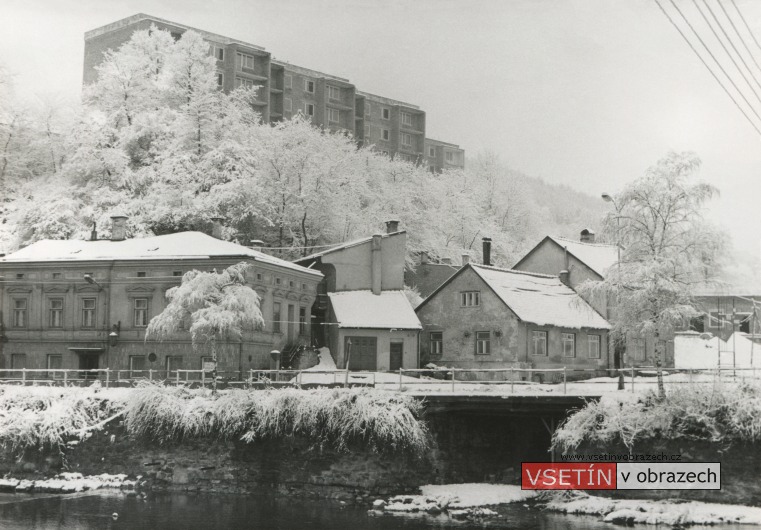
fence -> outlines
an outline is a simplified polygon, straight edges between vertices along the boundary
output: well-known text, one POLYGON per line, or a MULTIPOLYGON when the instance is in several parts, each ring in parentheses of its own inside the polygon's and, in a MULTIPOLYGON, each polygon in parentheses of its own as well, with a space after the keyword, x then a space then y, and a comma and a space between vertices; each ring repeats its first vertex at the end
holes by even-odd
MULTIPOLYGON (((444 392, 475 391, 496 385, 512 393, 526 393, 532 390, 542 392, 550 391, 565 394, 592 394, 617 390, 621 384, 630 392, 656 385, 656 368, 639 367, 604 371, 609 375, 599 378, 600 370, 559 368, 549 369, 515 368, 489 369, 440 368, 432 369, 401 369, 395 372, 288 370, 259 370, 218 372, 217 382, 223 387, 263 388, 289 386, 311 387, 356 386, 427 392, 444 392)), ((206 387, 212 383, 211 374, 202 370, 118 370, 104 369, 84 370, 62 369, 1 369, 0 382, 24 385, 88 385, 97 380, 104 386, 133 386, 141 381, 154 381, 169 384, 206 387)), ((662 369, 664 384, 669 387, 687 384, 714 384, 718 381, 743 382, 747 380, 759 381, 761 374, 755 367, 719 367, 711 369, 662 369)))

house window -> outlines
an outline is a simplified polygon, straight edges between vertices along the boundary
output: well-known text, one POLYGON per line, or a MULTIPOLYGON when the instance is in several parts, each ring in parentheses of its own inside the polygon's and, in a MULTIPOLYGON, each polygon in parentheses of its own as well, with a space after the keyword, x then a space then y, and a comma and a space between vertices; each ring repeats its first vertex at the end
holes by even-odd
POLYGON ((16 275, 16 279, 23 279, 25 278, 25 274, 23 273, 17 273, 16 275))
MULTIPOLYGON (((10 369, 21 369, 26 368, 26 354, 16 353, 18 354, 11 354, 11 364, 10 369)), ((19 375, 15 375, 14 373, 14 377, 22 377, 19 375)))
POLYGON ((290 280, 289 283, 289 288, 294 289, 295 287, 295 282, 292 280, 290 280))
POLYGON ((370 116, 371 114, 371 106, 370 102, 365 101, 365 114, 366 116, 370 116))
POLYGON ((284 110, 287 112, 291 112, 292 110, 292 102, 291 98, 284 98, 284 110))
POLYGON ((563 357, 575 357, 575 333, 561 333, 561 339, 562 351, 563 357))
POLYGON ((218 73, 217 76, 217 86, 220 87, 220 88, 224 86, 224 74, 222 73, 218 73))
POLYGON ((81 328, 92 328, 95 326, 96 316, 96 298, 83 298, 82 301, 82 315, 81 328))
POLYGON ((443 332, 430 332, 430 355, 441 355, 443 351, 443 332))
POLYGON ((134 325, 136 327, 146 327, 148 324, 148 298, 135 298, 133 303, 134 325))
POLYGON ((429 156, 431 157, 435 157, 435 147, 429 147, 429 156))
POLYGON ((18 328, 25 328, 27 325, 27 299, 13 299, 13 327, 18 328))
POLYGON ((333 86, 328 85, 328 95, 329 99, 334 100, 340 100, 341 98, 341 92, 340 88, 333 86))
POLYGON ((490 331, 480 331, 476 333, 476 354, 486 355, 491 353, 490 348, 490 331))
POLYGON ((412 144, 412 135, 408 133, 401 133, 401 139, 402 145, 407 146, 411 146, 412 144))
POLYGON ((386 108, 383 108, 382 111, 382 118, 385 120, 389 120, 390 118, 390 109, 386 108))
POLYGON ((130 377, 140 377, 143 375, 143 371, 145 371, 145 361, 146 359, 144 355, 134 355, 129 357, 129 361, 130 377))
POLYGON ((305 103, 305 114, 308 116, 313 117, 315 113, 315 108, 314 104, 309 103, 305 103))
POLYGON ((248 69, 249 70, 254 70, 254 56, 249 55, 241 53, 237 53, 237 69, 240 71, 248 69))
POLYGON ((263 280, 263 276, 262 273, 256 273, 256 279, 257 281, 261 281, 263 280))
POLYGON ((452 163, 454 159, 453 152, 449 151, 446 151, 445 154, 445 158, 446 162, 452 163))
POLYGON ((281 303, 277 302, 273 302, 273 333, 281 333, 281 303))
POLYGON ((139 271, 136 273, 136 277, 141 278, 145 278, 146 276, 146 272, 144 271, 139 271))
POLYGON ((63 324, 63 298, 54 298, 49 300, 49 326, 52 328, 61 328, 63 324))
POLYGON ((370 125, 366 125, 364 130, 364 134, 365 138, 369 137, 370 135, 370 125))
MULTIPOLYGON (((62 363, 62 355, 58 354, 48 354, 46 362, 47 370, 60 370, 63 368, 62 363)), ((46 378, 51 379, 63 379, 63 372, 49 372, 46 374, 46 378)))
POLYGON ((314 81, 306 79, 305 78, 304 86, 304 90, 308 93, 314 94, 315 90, 315 85, 314 81))
POLYGON ((596 359, 601 359, 601 335, 588 335, 588 346, 589 358, 596 359))
POLYGON ((388 141, 390 138, 390 131, 386 129, 383 129, 382 132, 382 139, 386 141, 388 141))
POLYGON ((307 284, 303 283, 301 285, 301 289, 305 291, 307 290, 307 284))
POLYGON ((177 370, 183 369, 183 356, 166 356, 165 362, 166 370, 167 377, 175 376, 175 378, 177 374, 177 370))
POLYGON ((546 356, 547 354, 547 331, 532 331, 532 354, 546 356))
POLYGON ((299 334, 304 336, 307 332, 307 318, 306 307, 299 307, 299 334))
POLYGON ((173 271, 172 275, 174 276, 172 277, 182 277, 183 275, 182 271, 173 271))
POLYGON ((225 51, 224 48, 216 47, 214 49, 215 56, 218 61, 224 61, 224 55, 225 51))
POLYGON ((275 284, 277 285, 281 285, 282 281, 282 279, 278 277, 276 277, 275 280, 275 284))
POLYGON ((243 88, 249 89, 253 89, 255 85, 254 81, 236 76, 235 79, 236 88, 245 87, 243 88))
POLYGON ((480 291, 466 291, 460 293, 461 302, 461 306, 466 307, 472 307, 480 305, 480 291))
POLYGON ((328 121, 337 123, 340 122, 340 111, 336 109, 330 108, 328 108, 328 121))
POLYGON ((644 339, 634 339, 634 361, 642 361, 646 360, 647 354, 646 347, 646 343, 644 339))
POLYGON ((52 279, 60 279, 62 278, 62 274, 59 272, 53 272, 52 275, 52 279))
POLYGON ((402 112, 401 115, 401 120, 403 125, 407 126, 412 127, 413 123, 411 114, 406 112, 402 112))
POLYGON ((292 88, 292 75, 290 75, 286 74, 285 76, 284 74, 284 84, 285 88, 290 89, 292 88))

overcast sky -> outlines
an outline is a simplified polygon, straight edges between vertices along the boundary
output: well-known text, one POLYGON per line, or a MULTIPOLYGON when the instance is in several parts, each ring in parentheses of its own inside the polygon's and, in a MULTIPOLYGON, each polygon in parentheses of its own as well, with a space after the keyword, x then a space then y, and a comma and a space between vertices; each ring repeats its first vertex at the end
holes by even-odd
MULTIPOLYGON (((0 59, 14 72, 17 91, 24 94, 57 92, 78 98, 81 85, 84 31, 142 12, 263 46, 278 59, 348 78, 361 90, 417 104, 427 112, 427 136, 458 144, 466 150, 466 159, 485 149, 496 152, 513 169, 592 193, 615 192, 670 150, 692 150, 704 161, 700 176, 720 188, 722 195, 712 208, 714 218, 732 233, 736 245, 757 255, 761 252, 761 139, 674 29, 653 0, 205 0, 2 0, 0 7, 0 59)), ((757 37, 761 37, 761 1, 735 0, 757 37)), ((718 54, 721 50, 689 0, 675 0, 718 54)), ((731 0, 721 0, 732 15, 731 0)), ((761 58, 761 48, 755 47, 756 58, 761 58)), ((717 0, 707 0, 717 10, 717 0)))

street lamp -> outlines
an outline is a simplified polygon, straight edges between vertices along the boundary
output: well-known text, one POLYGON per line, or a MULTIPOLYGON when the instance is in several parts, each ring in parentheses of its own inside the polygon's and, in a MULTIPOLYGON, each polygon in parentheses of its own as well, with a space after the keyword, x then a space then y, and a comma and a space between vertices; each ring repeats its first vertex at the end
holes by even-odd
POLYGON ((84 280, 88 283, 92 285, 96 285, 102 290, 103 288, 94 278, 91 273, 85 273, 83 277, 84 280))

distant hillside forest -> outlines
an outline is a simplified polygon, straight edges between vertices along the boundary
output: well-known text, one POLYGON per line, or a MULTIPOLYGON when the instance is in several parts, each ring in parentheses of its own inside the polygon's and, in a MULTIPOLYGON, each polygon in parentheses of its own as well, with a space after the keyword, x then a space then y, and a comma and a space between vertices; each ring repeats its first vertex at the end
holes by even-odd
POLYGON ((262 124, 253 104, 255 90, 240 88, 227 95, 217 89, 214 58, 209 56, 207 42, 189 30, 176 43, 166 31, 140 31, 117 51, 109 52, 99 69, 98 81, 85 88, 82 104, 77 110, 51 103, 34 109, 25 108, 14 96, 10 76, 0 73, 0 251, 7 252, 41 239, 88 238, 94 223, 101 238, 109 236, 111 214, 127 215, 131 237, 188 230, 210 231, 210 217, 222 216, 226 223, 225 238, 247 244, 262 239, 272 252, 289 259, 305 255, 323 246, 365 236, 381 230, 385 221, 396 217, 408 232, 408 252, 427 251, 434 259, 448 257, 458 261, 464 252, 480 259, 481 237, 492 237, 494 262, 508 267, 526 250, 548 234, 576 237, 582 228, 596 229, 608 205, 594 197, 512 171, 493 153, 470 156, 465 170, 432 174, 423 166, 388 158, 372 147, 358 147, 350 136, 318 130, 302 116, 274 125, 262 124))

